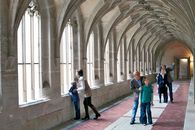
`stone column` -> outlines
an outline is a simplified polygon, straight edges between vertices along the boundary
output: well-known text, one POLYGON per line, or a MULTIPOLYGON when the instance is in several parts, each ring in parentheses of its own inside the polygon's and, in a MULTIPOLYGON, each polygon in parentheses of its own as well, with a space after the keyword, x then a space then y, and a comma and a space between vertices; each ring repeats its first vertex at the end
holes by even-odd
MULTIPOLYGON (((41 37, 42 49, 41 47, 42 53, 42 72, 43 96, 49 98, 49 99, 53 99, 57 97, 61 97, 61 92, 60 85, 61 87, 60 80, 60 62, 59 57, 56 57, 56 54, 61 52, 56 52, 55 48, 54 50, 56 44, 60 44, 56 42, 59 41, 61 41, 57 39, 56 32, 56 22, 55 17, 51 17, 48 15, 53 15, 51 16, 55 15, 49 14, 45 12, 41 17, 42 17, 41 22, 41 37)), ((47 11, 47 9, 44 10, 47 11)), ((60 55, 59 53, 58 55, 60 55)))
POLYGON ((143 48, 141 52, 142 56, 142 65, 143 75, 145 75, 145 48, 143 48))
POLYGON ((114 29, 113 30, 113 38, 114 52, 114 61, 113 66, 114 64, 113 77, 114 75, 113 79, 113 83, 117 83, 117 68, 118 70, 117 65, 117 48, 116 37, 116 33, 114 29))
MULTIPOLYGON (((8 94, 12 94, 8 91, 6 92, 9 92, 4 95, 3 91, 4 93, 7 88, 7 87, 11 87, 9 86, 5 86, 8 85, 8 81, 6 85, 6 78, 5 80, 6 74, 6 63, 8 59, 7 53, 8 49, 9 40, 8 31, 9 30, 8 27, 9 26, 8 23, 9 23, 8 21, 9 15, 7 1, 3 0, 0 0, 0 53, 0 71, 0 114, 2 110, 4 105, 5 105, 3 99, 7 99, 5 98, 8 97, 8 94)), ((8 99, 7 103, 9 101, 8 99)), ((4 109, 6 109, 5 107, 4 109)))
POLYGON ((135 50, 136 55, 135 56, 135 67, 136 69, 135 70, 139 71, 139 52, 137 47, 135 50))
POLYGON ((108 81, 112 83, 114 80, 114 72, 113 74, 114 70, 114 61, 115 63, 114 54, 114 35, 112 31, 110 38, 109 49, 109 77, 108 81))
POLYGON ((124 45, 123 56, 123 73, 124 79, 122 80, 127 80, 127 54, 128 56, 126 46, 127 45, 126 41, 126 37, 124 37, 124 43, 123 47, 124 45))
MULTIPOLYGON (((195 103, 195 60, 193 60, 193 77, 194 83, 193 81, 194 89, 194 105, 195 103)), ((193 59, 195 59, 195 47, 193 50, 193 59)))
POLYGON ((79 44, 78 40, 79 36, 78 38, 79 33, 78 28, 78 24, 77 20, 73 20, 72 22, 73 36, 73 47, 72 45, 73 49, 73 64, 72 62, 73 66, 73 79, 77 74, 78 69, 79 71, 79 57, 80 59, 79 50, 79 44))
POLYGON ((94 84, 96 86, 100 86, 104 84, 104 57, 103 48, 102 33, 103 35, 102 31, 102 27, 100 21, 96 26, 94 32, 95 36, 93 37, 95 38, 94 41, 94 79, 95 77, 94 84))
POLYGON ((130 51, 130 56, 131 57, 130 60, 131 58, 130 63, 131 64, 130 69, 133 74, 134 70, 134 54, 133 43, 130 43, 130 49, 129 47, 130 51))
POLYGON ((149 66, 149 51, 147 49, 146 55, 147 53, 146 63, 147 69, 146 73, 149 74, 150 67, 149 66))
POLYGON ((0 116, 1 114, 0 123, 1 121, 0 129, 11 129, 11 127, 17 129, 19 129, 17 125, 21 124, 20 123, 19 121, 18 124, 14 124, 15 121, 18 121, 19 114, 18 113, 18 81, 17 62, 17 53, 16 55, 17 49, 17 39, 16 35, 17 31, 12 22, 12 16, 14 15, 9 15, 15 13, 15 12, 10 13, 9 11, 14 11, 11 9, 9 9, 9 2, 5 0, 0 0, 0 116))

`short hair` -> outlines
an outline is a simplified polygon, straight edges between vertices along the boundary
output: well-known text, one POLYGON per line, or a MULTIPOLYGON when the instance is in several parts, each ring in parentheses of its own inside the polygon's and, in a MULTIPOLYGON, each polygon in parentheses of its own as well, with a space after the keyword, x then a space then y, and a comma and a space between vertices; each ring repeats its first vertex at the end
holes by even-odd
POLYGON ((77 83, 74 81, 70 83, 74 86, 77 86, 77 83))
POLYGON ((149 79, 146 75, 143 79, 145 82, 145 80, 149 80, 149 79))
POLYGON ((132 74, 136 75, 140 75, 140 72, 138 71, 136 71, 132 74))
POLYGON ((78 75, 81 76, 83 76, 83 70, 82 69, 78 71, 78 75))

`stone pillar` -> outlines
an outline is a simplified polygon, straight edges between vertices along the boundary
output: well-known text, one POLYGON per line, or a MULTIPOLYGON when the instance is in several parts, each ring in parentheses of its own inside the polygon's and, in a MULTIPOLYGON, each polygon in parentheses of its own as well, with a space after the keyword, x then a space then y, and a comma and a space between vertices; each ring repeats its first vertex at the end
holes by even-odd
MULTIPOLYGON (((8 22, 9 15, 7 2, 3 0, 0 0, 0 53, 0 72, 0 113, 5 106, 6 100, 2 100, 8 98, 10 93, 8 90, 7 92, 4 96, 4 93, 2 92, 6 92, 5 90, 9 87, 10 87, 8 80, 6 84, 6 63, 8 59, 7 53, 8 49, 9 40, 8 31, 9 30, 8 27, 9 27, 8 22)), ((7 103, 9 101, 8 99, 7 103)), ((4 109, 6 109, 5 107, 4 109)), ((16 85, 17 87, 17 84, 16 85)))
POLYGON ((124 38, 124 42, 123 47, 124 45, 123 56, 123 73, 124 79, 122 80, 126 80, 127 78, 127 54, 128 56, 126 46, 127 45, 126 40, 127 40, 125 36, 124 38))
POLYGON ((130 56, 131 57, 130 60, 131 58, 130 63, 131 64, 130 69, 133 74, 134 70, 134 54, 133 43, 130 43, 130 49, 129 47, 130 51, 130 56))
POLYGON ((151 66, 150 64, 151 68, 150 66, 152 75, 153 73, 153 53, 152 52, 150 53, 151 57, 150 55, 151 66))
MULTIPOLYGON (((120 73, 120 77, 117 78, 120 78, 120 80, 123 80, 123 77, 124 77, 124 71, 123 71, 123 68, 124 66, 123 66, 123 58, 125 58, 123 57, 123 53, 124 53, 124 39, 121 40, 120 47, 119 47, 120 51, 118 50, 118 54, 120 58, 120 61, 119 61, 120 64, 119 64, 120 66, 119 67, 121 68, 119 69, 120 70, 119 73, 120 73), (119 53, 120 52, 120 53, 119 53)), ((119 60, 119 59, 118 59, 119 60)))
POLYGON ((117 49, 116 36, 116 31, 117 30, 113 29, 113 38, 114 52, 114 61, 113 66, 114 64, 113 77, 114 75, 113 79, 113 83, 117 83, 117 68, 118 70, 117 65, 117 49))
POLYGON ((109 43, 110 41, 109 46, 109 77, 108 81, 112 83, 114 82, 114 68, 115 64, 114 66, 115 62, 115 57, 114 46, 115 48, 114 43, 114 35, 112 31, 110 38, 110 39, 109 43))
MULTIPOLYGON (((193 77, 194 83, 193 81, 194 89, 194 105, 195 103, 195 60, 193 60, 193 77)), ((195 59, 195 47, 193 50, 193 59, 195 59)))
POLYGON ((15 30, 14 25, 12 20, 12 16, 13 12, 11 14, 10 12, 13 8, 9 9, 9 5, 7 1, 5 0, 0 0, 0 116, 1 114, 0 123, 1 121, 0 129, 11 129, 16 128, 14 129, 19 129, 20 122, 19 122, 17 117, 19 117, 18 110, 18 81, 17 62, 17 53, 16 55, 17 49, 17 30, 15 30), (15 122, 18 121, 17 125, 13 122, 15 122))
POLYGON ((126 50, 128 51, 127 56, 127 70, 128 80, 130 77, 130 75, 132 71, 131 68, 131 50, 129 49, 130 50, 126 50))
POLYGON ((147 49, 146 55, 147 53, 146 57, 147 55, 146 62, 147 69, 146 73, 149 74, 150 67, 149 66, 149 51, 147 49))
POLYGON ((104 58, 103 47, 102 34, 102 30, 101 23, 98 23, 94 29, 94 62, 93 60, 94 66, 94 80, 93 85, 96 86, 100 86, 104 84, 104 58))
POLYGON ((78 69, 79 71, 79 62, 80 58, 79 51, 79 44, 78 40, 79 36, 78 38, 79 33, 78 28, 78 24, 77 20, 73 20, 72 22, 73 36, 73 47, 72 45, 73 49, 73 64, 72 62, 73 66, 73 79, 77 74, 78 69))
POLYGON ((137 50, 138 48, 137 52, 138 50, 137 54, 138 52, 138 70, 140 73, 142 68, 141 61, 141 55, 140 48, 140 44, 138 44, 137 50))
POLYGON ((50 17, 47 15, 52 15, 45 12, 41 17, 43 17, 41 20, 41 41, 42 49, 41 47, 42 56, 41 61, 42 59, 42 77, 43 97, 50 98, 48 99, 53 99, 57 97, 61 97, 60 80, 60 60, 55 60, 58 59, 60 58, 55 56, 56 53, 61 53, 59 52, 55 52, 56 50, 54 49, 57 42, 61 40, 57 40, 56 31, 55 29, 56 25, 55 18, 50 17), (48 33, 45 33, 46 32, 48 33))
POLYGON ((143 75, 145 75, 145 48, 143 48, 141 52, 142 56, 142 65, 143 75))

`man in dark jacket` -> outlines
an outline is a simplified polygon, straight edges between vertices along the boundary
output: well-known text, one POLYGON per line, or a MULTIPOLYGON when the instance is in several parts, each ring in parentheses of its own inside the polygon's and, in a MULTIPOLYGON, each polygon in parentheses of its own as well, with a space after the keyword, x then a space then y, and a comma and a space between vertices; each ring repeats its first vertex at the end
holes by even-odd
POLYGON ((162 69, 163 67, 166 71, 167 77, 167 81, 168 81, 167 85, 169 89, 170 102, 173 103, 173 98, 172 85, 173 80, 171 76, 170 72, 174 70, 174 62, 171 67, 166 67, 166 65, 162 65, 162 69))
POLYGON ((134 79, 131 80, 130 87, 133 92, 134 100, 132 111, 132 118, 130 123, 131 125, 135 123, 135 119, 139 103, 139 96, 141 89, 141 88, 144 84, 143 83, 143 77, 140 76, 140 72, 136 71, 135 73, 134 71, 134 79))

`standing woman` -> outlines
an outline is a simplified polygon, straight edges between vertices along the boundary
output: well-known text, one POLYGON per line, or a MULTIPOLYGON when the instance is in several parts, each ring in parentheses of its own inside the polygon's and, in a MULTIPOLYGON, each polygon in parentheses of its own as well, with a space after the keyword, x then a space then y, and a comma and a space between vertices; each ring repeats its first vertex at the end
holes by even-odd
POLYGON ((84 100, 83 102, 85 110, 85 117, 81 119, 83 120, 87 120, 91 117, 89 117, 88 106, 92 109, 95 114, 94 120, 95 119, 99 119, 97 118, 101 116, 98 111, 97 111, 95 107, 91 102, 91 98, 92 94, 91 89, 86 79, 85 81, 83 75, 83 70, 79 70, 78 73, 79 78, 79 82, 78 85, 84 89, 84 100))
POLYGON ((168 81, 167 82, 167 77, 166 70, 165 69, 161 67, 160 70, 160 72, 157 76, 157 84, 158 88, 159 100, 160 104, 161 102, 161 94, 163 94, 164 102, 165 103, 169 102, 168 101, 168 97, 167 88, 166 86, 168 81))

